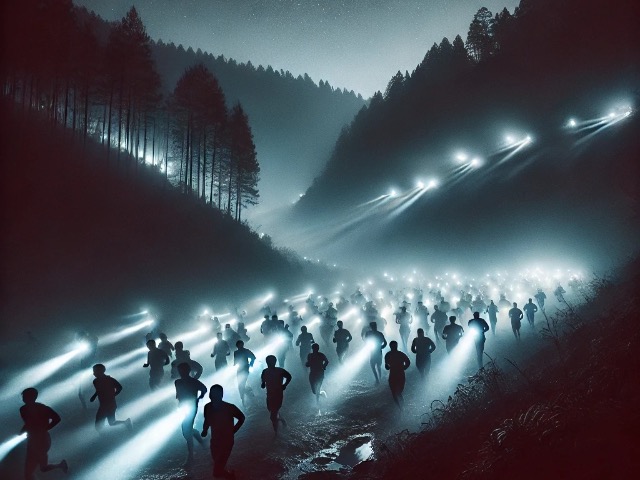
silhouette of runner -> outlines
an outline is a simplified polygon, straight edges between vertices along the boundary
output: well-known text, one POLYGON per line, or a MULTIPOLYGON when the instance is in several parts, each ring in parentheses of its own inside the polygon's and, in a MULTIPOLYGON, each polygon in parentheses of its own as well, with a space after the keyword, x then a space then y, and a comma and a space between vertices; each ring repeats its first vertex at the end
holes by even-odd
POLYGON ((565 295, 566 291, 559 283, 554 291, 554 295, 555 295, 558 302, 562 303, 566 303, 564 297, 564 293, 565 295))
POLYGON ((235 479, 234 473, 227 470, 226 465, 234 445, 234 435, 242 426, 245 420, 245 416, 235 405, 223 401, 223 387, 215 383, 211 388, 209 394, 211 402, 204 406, 204 419, 203 428, 201 434, 203 438, 207 436, 207 432, 211 427, 211 438, 210 447, 213 464, 213 478, 235 479))
POLYGON ((68 473, 68 466, 66 460, 62 460, 59 464, 49 464, 48 458, 48 454, 51 444, 51 439, 48 431, 55 427, 61 420, 60 416, 49 406, 36 402, 38 391, 34 388, 27 388, 22 393, 22 399, 24 404, 20 409, 20 415, 24 423, 20 433, 27 433, 27 441, 25 465, 25 479, 30 480, 35 479, 34 473, 39 465, 41 472, 46 472, 56 469, 61 469, 64 473, 68 473))
POLYGON ((164 374, 164 365, 170 364, 168 355, 162 350, 158 349, 154 340, 150 340, 146 342, 149 350, 147 358, 147 362, 142 366, 145 368, 150 367, 149 387, 153 390, 157 389, 162 381, 164 374))
POLYGON ((348 330, 343 328, 343 322, 338 320, 337 325, 338 329, 334 332, 333 341, 336 345, 336 351, 340 365, 341 365, 349 347, 349 344, 352 340, 352 335, 348 330))
POLYGON ((190 376, 196 379, 200 378, 203 372, 203 368, 201 364, 195 360, 191 359, 189 350, 184 350, 183 342, 179 341, 175 343, 175 359, 171 363, 171 378, 179 378, 177 367, 180 363, 187 363, 191 368, 190 376))
POLYGON ((479 369, 483 368, 483 357, 485 341, 486 341, 485 332, 489 331, 489 326, 485 320, 480 317, 480 313, 476 311, 473 314, 473 318, 468 323, 470 330, 473 334, 476 350, 478 367, 479 369))
POLYGON ((326 356, 319 351, 319 345, 315 343, 312 346, 312 353, 309 354, 307 358, 306 366, 310 368, 309 375, 309 380, 313 394, 315 395, 317 404, 319 404, 320 396, 324 394, 326 396, 325 392, 321 390, 324 377, 324 372, 329 362, 326 356))
POLYGON ((403 305, 400 307, 400 311, 395 314, 396 318, 396 322, 399 326, 399 331, 400 335, 403 345, 403 349, 406 350, 411 328, 410 326, 413 321, 411 314, 407 311, 407 307, 403 305))
POLYGON ((532 302, 532 298, 528 298, 528 302, 523 308, 523 309, 526 314, 527 319, 529 324, 532 328, 534 328, 535 318, 535 314, 538 310, 537 306, 532 302))
POLYGON ((160 340, 161 340, 158 345, 158 348, 163 351, 171 358, 173 357, 173 352, 175 349, 174 345, 170 342, 168 341, 167 336, 165 333, 160 333, 159 336, 160 340))
POLYGON ((299 350, 300 358, 302 365, 305 366, 306 360, 308 355, 311 351, 311 347, 315 342, 311 333, 307 331, 307 327, 305 326, 300 327, 301 332, 296 341, 296 346, 299 346, 299 350))
POLYGON ((237 350, 234 353, 234 366, 237 366, 237 372, 236 372, 238 387, 240 396, 243 406, 245 406, 245 395, 247 391, 246 385, 249 374, 249 370, 254 364, 256 358, 252 351, 244 347, 244 342, 239 339, 236 343, 237 350))
POLYGON ((429 322, 429 312, 428 308, 424 305, 422 301, 418 301, 415 313, 417 320, 417 326, 422 329, 426 332, 428 332, 430 327, 429 322))
POLYGON ((216 336, 217 341, 214 345, 212 355, 211 353, 211 358, 215 358, 214 363, 216 371, 220 371, 226 367, 227 367, 227 356, 230 355, 230 351, 229 344, 222 338, 222 334, 220 331, 216 336))
POLYGON ((545 301, 547 297, 546 296, 542 289, 538 289, 536 294, 534 296, 537 302, 540 309, 544 311, 545 301))
POLYGON ((436 339, 436 343, 440 343, 442 332, 446 324, 447 318, 446 312, 441 311, 438 305, 434 305, 434 311, 431 317, 431 321, 434 325, 434 335, 436 339))
POLYGON ((323 340, 326 346, 330 346, 330 340, 336 324, 338 311, 333 305, 332 301, 328 306, 322 317, 320 327, 320 333, 323 340))
POLYGON ((497 318, 498 308, 495 304, 493 300, 491 300, 489 305, 487 307, 485 312, 488 313, 492 334, 495 335, 495 333, 497 322, 497 318))
POLYGON ((519 342, 520 338, 521 321, 523 317, 523 312, 517 307, 517 303, 513 301, 513 308, 510 309, 508 313, 511 323, 512 329, 515 337, 519 342))
POLYGON ((436 348, 435 343, 429 338, 425 336, 424 329, 420 328, 417 331, 417 337, 413 339, 411 347, 411 352, 416 354, 416 365, 423 379, 429 375, 431 363, 431 354, 436 348))
POLYGON ((372 331, 367 332, 365 336, 365 342, 371 350, 370 351, 370 365, 374 374, 376 385, 380 384, 382 357, 382 350, 387 346, 387 342, 383 334, 377 330, 377 323, 372 321, 369 325, 372 331))
POLYGON ((385 369, 389 370, 389 385, 394 401, 401 410, 404 399, 402 394, 405 386, 405 372, 409 367, 411 363, 406 354, 398 350, 398 345, 396 341, 389 342, 390 351, 385 354, 385 369))
POLYGON ((94 402, 97 397, 99 401, 99 407, 96 415, 95 426, 98 431, 104 426, 105 418, 110 426, 125 425, 129 430, 133 429, 130 417, 123 421, 116 420, 115 415, 117 408, 116 397, 122 390, 122 385, 115 379, 105 374, 107 368, 102 364, 96 364, 93 367, 95 393, 90 398, 90 402, 94 402))
POLYGON ((179 364, 177 367, 180 377, 174 382, 176 393, 176 399, 178 400, 180 409, 183 411, 183 418, 181 428, 183 436, 187 442, 188 455, 184 466, 189 467, 193 460, 193 438, 195 438, 200 442, 202 441, 193 427, 198 408, 198 401, 203 398, 207 391, 207 387, 200 381, 190 376, 191 366, 185 362, 179 364))
POLYGON ((453 349, 457 346, 460 339, 463 336, 464 332, 463 328, 460 325, 456 324, 456 316, 450 316, 449 318, 450 324, 445 326, 442 332, 442 336, 445 341, 447 352, 450 354, 453 349))
POLYGON ((292 379, 291 375, 287 370, 275 366, 277 360, 274 355, 268 355, 266 359, 267 368, 262 371, 261 378, 261 388, 266 388, 267 394, 267 408, 270 413, 270 417, 275 434, 277 435, 279 422, 286 426, 285 420, 279 417, 279 411, 282 406, 283 400, 283 393, 286 388, 292 379))

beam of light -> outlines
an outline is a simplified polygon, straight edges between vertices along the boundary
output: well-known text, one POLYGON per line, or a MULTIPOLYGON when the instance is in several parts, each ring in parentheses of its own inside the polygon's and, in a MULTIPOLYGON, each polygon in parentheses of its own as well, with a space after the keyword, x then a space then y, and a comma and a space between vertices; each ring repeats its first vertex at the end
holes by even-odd
POLYGON ((133 325, 100 337, 100 345, 103 346, 110 345, 119 341, 143 329, 152 325, 154 321, 151 319, 146 319, 141 322, 139 322, 133 325))
POLYGON ((262 318, 260 319, 255 321, 245 326, 245 327, 249 333, 250 332, 258 329, 261 325, 264 320, 264 318, 262 318))
POLYGON ((194 339, 198 339, 204 337, 211 329, 211 324, 207 324, 201 326, 196 329, 181 333, 171 336, 177 341, 182 341, 183 343, 188 342, 194 339))
POLYGON ((3 461, 6 456, 16 447, 27 438, 27 433, 23 433, 12 437, 0 444, 0 462, 3 461))
POLYGON ((506 162, 515 156, 531 142, 531 140, 525 140, 531 137, 527 137, 516 144, 512 151, 508 153, 497 162, 494 166, 500 165, 506 162))
POLYGON ((394 198, 398 195, 396 190, 395 189, 391 189, 388 194, 389 197, 394 198))
POLYGON ((584 136, 575 142, 575 146, 578 146, 590 140, 597 135, 607 129, 613 126, 626 119, 630 114, 628 111, 627 113, 610 116, 601 122, 595 125, 598 128, 590 133, 584 136))
POLYGON ((389 198, 389 197, 388 193, 384 195, 380 195, 380 196, 373 199, 357 205, 357 207, 362 207, 376 203, 379 203, 389 198))
POLYGON ((163 445, 180 430, 180 426, 185 412, 177 407, 174 411, 155 422, 143 430, 96 464, 87 469, 77 477, 81 479, 93 480, 97 478, 135 478, 138 470, 160 453, 163 445))
POLYGON ((104 363, 106 368, 109 369, 117 368, 124 364, 129 362, 135 358, 144 356, 148 350, 146 346, 144 346, 125 353, 105 362, 104 363))
POLYGON ((326 378, 325 383, 331 386, 331 391, 327 401, 334 402, 342 398, 340 392, 347 389, 351 386, 353 380, 367 363, 371 353, 375 346, 371 341, 366 341, 363 346, 354 352, 350 347, 349 351, 342 365, 336 362, 339 366, 332 371, 326 378))
POLYGON ((126 315, 121 318, 133 318, 135 317, 147 315, 149 313, 148 310, 143 310, 143 311, 127 315, 126 315))
POLYGON ((23 390, 24 388, 36 386, 54 374, 75 357, 89 348, 87 343, 81 342, 72 350, 47 361, 41 363, 18 374, 0 390, 0 400, 4 400, 23 390))
MULTIPOLYGON (((443 356, 438 364, 432 370, 432 383, 443 392, 449 392, 451 388, 460 382, 464 369, 472 357, 475 348, 474 341, 473 330, 465 333, 451 353, 443 356)), ((442 343, 438 348, 446 349, 442 343)))
POLYGON ((320 324, 321 322, 321 320, 319 316, 317 315, 315 315, 311 317, 308 322, 304 324, 308 329, 315 325, 320 324))
POLYGON ((395 217, 399 215, 405 211, 427 192, 428 189, 421 188, 414 193, 400 205, 393 210, 389 215, 389 219, 395 217))

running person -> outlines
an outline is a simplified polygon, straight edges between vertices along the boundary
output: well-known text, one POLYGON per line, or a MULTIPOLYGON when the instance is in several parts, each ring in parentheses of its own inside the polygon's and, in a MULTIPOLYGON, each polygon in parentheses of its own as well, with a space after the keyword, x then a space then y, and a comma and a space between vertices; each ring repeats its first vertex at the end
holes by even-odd
POLYGON ((440 343, 441 336, 444 328, 446 324, 447 318, 446 312, 441 311, 438 305, 434 305, 434 311, 431 317, 431 321, 434 325, 434 335, 436 339, 436 343, 440 343))
POLYGON ((319 404, 321 394, 322 395, 326 396, 326 394, 322 389, 322 385, 324 378, 324 373, 329 363, 328 359, 323 353, 319 351, 319 345, 315 343, 312 346, 312 353, 308 354, 306 365, 310 369, 309 374, 309 380, 312 392, 316 397, 317 404, 319 404))
POLYGON ((211 441, 210 446, 213 463, 213 478, 235 479, 235 475, 226 469, 226 465, 232 450, 234 443, 234 435, 242 426, 245 420, 245 415, 234 405, 223 401, 223 387, 217 384, 211 387, 209 394, 211 402, 204 406, 204 421, 201 436, 205 438, 210 427, 211 429, 211 441))
POLYGON ((239 392, 243 406, 245 406, 245 397, 247 390, 246 384, 249 376, 249 370, 254 364, 256 358, 252 351, 244 347, 244 342, 239 339, 236 343, 237 350, 234 353, 234 366, 237 366, 237 373, 236 373, 239 392))
POLYGON ((96 430, 100 431, 104 424, 105 418, 110 426, 125 425, 130 431, 132 427, 130 417, 123 421, 116 420, 115 415, 117 408, 116 397, 122 390, 122 385, 115 379, 105 374, 107 368, 102 364, 96 364, 93 367, 95 393, 90 398, 90 402, 94 402, 98 397, 99 403, 99 407, 96 415, 95 424, 96 430))
POLYGON ((411 347, 411 352, 416 354, 416 365, 423 379, 429 375, 431 363, 431 353, 436 350, 436 345, 430 338, 426 337, 422 328, 417 329, 417 337, 413 339, 411 347))
POLYGON ((493 335, 495 336, 497 321, 498 306, 495 304, 493 300, 491 300, 489 305, 487 307, 485 312, 489 314, 490 327, 493 335))
POLYGON ((513 307, 509 310, 508 314, 511 321, 512 329, 516 340, 520 341, 520 335, 521 321, 523 317, 523 312, 517 307, 517 303, 513 301, 513 307))
POLYGON ((393 399, 397 406, 402 410, 403 398, 403 392, 405 385, 405 372, 409 367, 411 363, 406 354, 398 350, 398 345, 396 341, 391 341, 389 344, 390 350, 385 356, 385 367, 389 372, 389 384, 393 399))
POLYGON ((174 381, 176 393, 176 398, 179 402, 180 408, 184 411, 184 415, 181 426, 182 434, 187 444, 188 456, 184 466, 188 468, 191 464, 193 460, 193 438, 202 441, 193 427, 198 408, 199 400, 203 398, 207 391, 207 387, 200 381, 190 376, 191 368, 188 363, 184 362, 177 366, 180 378, 174 381))
POLYGON ((528 322, 532 328, 534 328, 535 318, 535 314, 538 310, 537 306, 532 302, 532 298, 528 298, 528 302, 523 308, 523 309, 526 314, 526 315, 528 322))
POLYGON ((342 363, 347 352, 349 347, 349 344, 352 340, 352 336, 349 331, 343 328, 343 322, 338 320, 337 325, 338 329, 334 332, 333 341, 336 345, 336 351, 340 365, 342 363))
POLYGON ((270 417, 275 434, 277 435, 279 422, 286 426, 285 420, 279 417, 279 410, 281 409, 283 401, 283 392, 292 380, 291 374, 287 370, 275 366, 277 360, 274 355, 268 355, 266 359, 267 368, 262 371, 261 378, 261 388, 266 388, 267 394, 267 408, 270 413, 270 417))
POLYGON ((382 359, 382 350, 387 346, 387 342, 383 334, 377 330, 377 323, 372 321, 369 325, 371 329, 365 336, 365 341, 370 349, 370 365, 374 374, 376 385, 380 384, 382 359))
POLYGON ((51 439, 48 431, 60 423, 61 418, 53 409, 46 405, 36 402, 38 391, 34 388, 27 388, 22 393, 22 397, 24 404, 20 409, 20 415, 24 422, 21 433, 27 433, 27 441, 25 465, 25 479, 30 480, 35 479, 34 473, 39 465, 41 472, 46 472, 56 469, 60 469, 66 474, 68 470, 66 459, 57 464, 50 464, 48 460, 48 454, 51 444, 51 439))
POLYGON ((210 358, 215 358, 214 363, 216 371, 219 371, 227 367, 227 356, 230 355, 230 351, 229 344, 222 338, 222 334, 220 331, 216 336, 216 343, 214 344, 213 351, 210 358))
POLYGON ((483 368, 483 357, 485 341, 486 341, 485 332, 489 331, 489 326, 485 320, 480 317, 480 313, 476 311, 473 314, 473 318, 468 323, 469 328, 474 334, 474 340, 476 348, 478 368, 483 368))
POLYGON ((305 326, 300 327, 301 332, 298 337, 296 341, 296 346, 299 346, 299 353, 301 362, 304 367, 305 365, 308 354, 311 352, 311 347, 315 342, 311 333, 307 331, 307 327, 305 326))
POLYGON ((457 346, 460 339, 463 336, 464 332, 463 328, 460 325, 456 324, 456 316, 450 316, 449 318, 450 324, 445 326, 443 329, 442 334, 443 339, 445 340, 447 352, 450 354, 453 349, 457 346))
POLYGON ((158 349, 154 340, 148 340, 146 344, 149 351, 147 357, 147 361, 143 366, 144 369, 150 367, 149 387, 153 390, 157 389, 162 381, 164 374, 164 366, 169 364, 170 362, 168 355, 162 350, 158 349))
POLYGON ((403 345, 403 349, 406 350, 407 348, 407 344, 411 329, 411 324, 413 321, 411 314, 407 311, 407 307, 404 305, 400 307, 400 311, 395 314, 396 318, 396 322, 399 326, 399 331, 400 335, 403 345))

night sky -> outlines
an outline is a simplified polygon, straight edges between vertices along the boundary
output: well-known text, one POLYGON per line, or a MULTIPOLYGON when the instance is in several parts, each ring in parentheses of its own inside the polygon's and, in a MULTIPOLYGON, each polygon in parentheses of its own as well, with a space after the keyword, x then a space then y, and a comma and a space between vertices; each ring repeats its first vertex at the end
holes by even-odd
POLYGON ((447 36, 451 41, 458 33, 465 39, 473 15, 483 5, 495 13, 506 6, 512 13, 519 0, 212 0, 74 0, 76 4, 85 6, 107 20, 119 20, 133 4, 138 9, 151 37, 220 55, 242 62, 250 61, 256 66, 260 64, 291 71, 295 75, 307 73, 317 82, 321 79, 328 80, 332 86, 356 91, 366 98, 378 90, 384 90, 391 76, 399 70, 412 71, 432 44, 447 36))

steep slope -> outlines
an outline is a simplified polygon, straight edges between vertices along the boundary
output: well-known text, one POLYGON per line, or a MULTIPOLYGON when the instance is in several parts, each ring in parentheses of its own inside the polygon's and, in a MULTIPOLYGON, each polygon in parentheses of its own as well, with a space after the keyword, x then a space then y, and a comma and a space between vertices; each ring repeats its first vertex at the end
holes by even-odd
MULTIPOLYGON (((632 19, 637 8, 627 2, 592 2, 532 0, 523 2, 496 52, 479 63, 460 66, 448 41, 432 49, 410 78, 394 77, 384 97, 378 94, 341 137, 325 170, 296 206, 295 213, 303 226, 310 214, 325 220, 349 213, 366 229, 339 232, 332 237, 340 246, 323 250, 323 254, 374 262, 382 250, 387 260, 406 258, 407 263, 451 264, 455 251, 482 265, 526 255, 528 259, 573 254, 602 265, 629 253, 638 237, 632 218, 638 197, 637 170, 638 141, 633 133, 638 117, 629 109, 636 104, 640 74, 637 30, 632 19), (358 217, 362 205, 388 193, 391 187, 407 192, 414 188, 417 179, 437 178, 439 187, 423 193, 407 208, 392 215, 374 212, 358 217), (570 129, 568 121, 574 115, 581 123, 570 129), (504 142, 507 133, 516 138, 509 146, 504 142), (597 256, 603 244, 608 246, 606 256, 597 256), (603 117, 613 110, 611 122, 603 117), (529 136, 532 142, 517 143, 529 136)), ((315 231, 333 230, 320 224, 315 231)))
POLYGON ((93 315, 137 311, 143 304, 152 304, 166 315, 186 315, 203 302, 210 302, 224 308, 239 298, 245 299, 276 285, 293 285, 303 277, 303 267, 270 248, 246 227, 224 217, 217 211, 176 191, 157 173, 137 168, 114 153, 108 161, 105 150, 90 142, 83 148, 81 141, 73 139, 67 131, 55 128, 35 115, 26 117, 12 105, 2 102, 2 155, 4 168, 2 178, 2 308, 3 328, 26 330, 47 324, 54 325, 59 320, 87 322, 93 315))
MULTIPOLYGON (((262 203, 270 207, 287 205, 309 186, 324 164, 342 128, 352 120, 365 101, 360 95, 332 86, 321 80, 316 84, 308 75, 293 77, 290 72, 262 66, 254 67, 250 62, 243 64, 232 59, 188 47, 178 46, 160 40, 152 43, 152 54, 162 81, 163 91, 166 97, 173 91, 179 78, 188 68, 201 63, 216 76, 225 95, 228 107, 240 102, 247 113, 250 121, 261 167, 261 180, 260 187, 262 203), (280 180, 294 167, 299 174, 294 178, 288 178, 287 183, 280 180)), ((98 17, 89 13, 83 8, 78 8, 79 15, 91 24, 100 39, 105 43, 108 34, 109 24, 98 17)))

